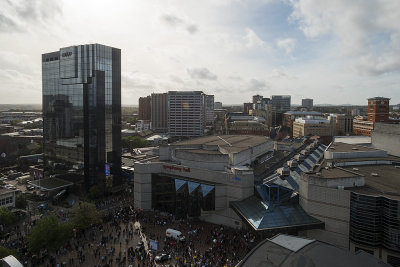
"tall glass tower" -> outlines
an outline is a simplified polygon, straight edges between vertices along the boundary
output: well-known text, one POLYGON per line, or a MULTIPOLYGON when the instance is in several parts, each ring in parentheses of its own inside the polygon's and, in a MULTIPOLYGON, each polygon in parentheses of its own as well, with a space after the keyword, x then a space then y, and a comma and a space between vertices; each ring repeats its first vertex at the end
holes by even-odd
POLYGON ((43 54, 42 58, 43 119, 45 172, 49 176, 54 175, 61 178, 76 181, 83 180, 87 190, 93 185, 108 186, 120 183, 121 153, 121 50, 98 44, 63 47, 59 51, 43 54))

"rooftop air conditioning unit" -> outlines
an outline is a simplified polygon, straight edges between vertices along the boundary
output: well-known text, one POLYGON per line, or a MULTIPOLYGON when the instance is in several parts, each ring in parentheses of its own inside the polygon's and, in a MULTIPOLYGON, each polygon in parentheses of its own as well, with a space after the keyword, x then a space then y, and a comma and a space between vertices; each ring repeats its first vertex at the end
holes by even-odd
POLYGON ((371 176, 378 177, 379 176, 378 173, 371 173, 371 176))
POLYGON ((338 185, 338 190, 344 190, 344 186, 342 185, 338 185))
POLYGON ((353 168, 354 171, 359 171, 359 169, 357 168, 353 168))

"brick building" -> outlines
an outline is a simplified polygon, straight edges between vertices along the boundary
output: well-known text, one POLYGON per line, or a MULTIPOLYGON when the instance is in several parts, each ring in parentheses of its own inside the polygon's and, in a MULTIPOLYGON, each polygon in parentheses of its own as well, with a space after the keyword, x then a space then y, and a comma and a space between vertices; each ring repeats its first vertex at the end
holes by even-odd
POLYGON ((374 128, 375 122, 381 122, 386 123, 390 122, 389 117, 389 98, 380 97, 368 98, 368 115, 366 118, 361 116, 357 117, 353 120, 353 134, 358 135, 371 136, 371 133, 374 128))
POLYGON ((140 97, 139 100, 139 120, 151 120, 151 96, 146 96, 148 97, 140 97))

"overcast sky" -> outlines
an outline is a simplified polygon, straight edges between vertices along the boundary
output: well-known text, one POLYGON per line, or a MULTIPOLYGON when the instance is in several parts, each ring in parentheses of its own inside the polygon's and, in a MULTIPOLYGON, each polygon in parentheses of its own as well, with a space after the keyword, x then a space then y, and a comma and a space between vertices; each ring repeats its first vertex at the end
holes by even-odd
POLYGON ((367 97, 382 96, 391 97, 391 104, 400 104, 400 0, 185 0, 129 0, 125 1, 45 0, 0 0, 0 103, 41 103, 41 54, 71 45, 99 43, 122 49, 122 103, 138 105, 138 97, 170 90, 199 90, 215 95, 215 100, 228 104, 238 104, 251 101, 251 96, 257 94, 267 97, 274 94, 292 95, 292 104, 299 104, 302 98, 313 98, 315 104, 367 104, 367 97))

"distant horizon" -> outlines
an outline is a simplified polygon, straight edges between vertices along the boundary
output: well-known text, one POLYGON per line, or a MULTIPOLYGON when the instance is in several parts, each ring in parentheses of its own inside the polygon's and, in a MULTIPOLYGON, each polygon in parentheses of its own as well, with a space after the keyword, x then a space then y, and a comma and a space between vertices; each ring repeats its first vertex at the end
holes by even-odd
MULTIPOLYGON (((313 105, 314 107, 319 106, 366 106, 369 104, 367 103, 359 105, 360 104, 315 104, 313 105)), ((2 105, 20 106, 39 105, 40 105, 41 107, 42 103, 26 103, 22 104, 12 103, 0 103, 0 107, 2 105)), ((243 103, 230 104, 226 104, 222 103, 222 106, 244 106, 242 105, 247 102, 245 102, 243 103)), ((121 104, 122 107, 138 107, 138 104, 121 104)), ((301 104, 291 104, 291 106, 301 106, 301 104)), ((396 104, 390 104, 390 106, 393 106, 400 105, 400 103, 396 104)), ((215 101, 218 102, 220 101, 215 101)))

